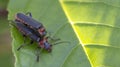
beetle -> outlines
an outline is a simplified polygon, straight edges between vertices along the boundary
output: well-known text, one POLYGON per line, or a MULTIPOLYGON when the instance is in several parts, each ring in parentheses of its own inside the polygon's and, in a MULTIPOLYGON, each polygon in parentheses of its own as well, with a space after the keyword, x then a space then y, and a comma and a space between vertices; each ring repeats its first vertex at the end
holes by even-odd
POLYGON ((17 13, 16 16, 15 20, 11 22, 13 22, 12 26, 13 25, 20 31, 24 38, 24 44, 20 45, 20 48, 19 46, 17 50, 19 51, 23 46, 27 45, 26 43, 25 45, 26 39, 27 36, 30 40, 31 38, 31 42, 28 44, 33 44, 33 42, 37 42, 38 43, 36 57, 37 55, 37 59, 35 60, 39 61, 39 48, 41 52, 43 49, 49 52, 53 51, 52 50, 52 45, 55 45, 61 43, 69 43, 66 41, 58 42, 56 43, 54 42, 54 44, 52 44, 48 42, 48 38, 52 39, 50 40, 57 41, 61 39, 54 39, 48 36, 46 36, 47 32, 45 29, 45 27, 41 24, 43 23, 40 23, 32 18, 32 17, 31 13, 27 13, 30 15, 28 16, 22 13, 17 13))
POLYGON ((33 42, 37 42, 38 43, 37 50, 37 54, 35 55, 37 55, 37 59, 35 60, 39 61, 39 51, 38 53, 39 50, 38 49, 42 49, 40 50, 44 49, 48 52, 51 52, 52 50, 52 45, 48 42, 48 38, 47 37, 41 38, 35 34, 33 30, 30 28, 19 22, 15 21, 12 22, 14 22, 14 26, 20 31, 24 38, 24 44, 20 45, 17 50, 19 51, 22 47, 26 45, 25 42, 27 41, 25 41, 27 36, 28 37, 32 40, 31 41, 29 44, 33 44, 33 42))
POLYGON ((42 23, 39 22, 32 18, 32 16, 30 12, 29 12, 27 13, 26 14, 26 15, 22 13, 17 13, 15 16, 15 21, 21 22, 22 23, 26 25, 27 26, 28 26, 33 29, 36 33, 36 35, 37 33, 40 37, 44 37, 47 33, 47 30, 46 32, 45 28, 42 23), (30 16, 27 16, 28 15, 30 16), (39 33, 40 34, 38 34, 38 33, 39 33))

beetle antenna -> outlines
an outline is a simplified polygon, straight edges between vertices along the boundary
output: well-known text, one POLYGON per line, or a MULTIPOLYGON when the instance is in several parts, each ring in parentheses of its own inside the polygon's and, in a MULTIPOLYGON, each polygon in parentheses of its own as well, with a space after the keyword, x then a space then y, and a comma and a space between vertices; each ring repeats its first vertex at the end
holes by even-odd
POLYGON ((66 43, 70 44, 70 42, 68 41, 62 41, 60 42, 54 43, 53 45, 61 44, 62 43, 66 43))

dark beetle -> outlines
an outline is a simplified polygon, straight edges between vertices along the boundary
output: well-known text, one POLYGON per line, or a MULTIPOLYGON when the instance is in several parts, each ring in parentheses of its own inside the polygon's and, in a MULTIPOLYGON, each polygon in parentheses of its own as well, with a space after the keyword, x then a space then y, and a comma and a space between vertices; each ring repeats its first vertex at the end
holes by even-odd
POLYGON ((51 44, 48 42, 48 38, 49 38, 55 42, 56 41, 61 40, 59 39, 54 39, 49 36, 47 37, 46 35, 47 33, 44 26, 43 27, 42 23, 40 23, 32 18, 32 17, 31 13, 27 13, 30 15, 28 16, 22 13, 17 13, 14 21, 11 22, 13 22, 12 25, 13 25, 20 31, 24 38, 24 44, 20 46, 17 50, 19 50, 24 46, 28 44, 25 44, 26 37, 27 37, 31 40, 30 44, 34 43, 32 42, 37 42, 38 43, 37 47, 37 61, 39 61, 39 51, 38 49, 42 49, 40 50, 41 52, 42 50, 43 49, 49 52, 53 51, 52 50, 52 45, 55 45, 61 43, 66 43, 64 42, 69 43, 66 41, 59 42, 57 43, 51 44))
MULTIPOLYGON (((33 44, 33 42, 37 42, 38 43, 38 47, 36 48, 40 49, 44 49, 48 51, 49 52, 51 52, 52 48, 52 45, 49 44, 47 40, 48 40, 47 37, 41 38, 34 33, 34 29, 33 31, 32 29, 17 21, 15 21, 14 24, 15 27, 20 31, 24 38, 29 37, 31 40, 30 44, 33 44)), ((23 44, 24 45, 20 45, 20 47, 16 50, 19 50, 24 46, 27 44, 23 44)), ((39 54, 35 54, 37 55, 37 61, 39 61, 39 54)), ((24 40, 26 40, 25 38, 24 40)), ((23 42, 25 43, 25 41, 23 42)), ((37 53, 39 53, 38 51, 37 53)))
POLYGON ((40 37, 44 37, 47 33, 44 26, 42 25, 43 24, 33 19, 31 13, 26 13, 30 15, 28 16, 22 13, 17 13, 15 17, 15 21, 18 21, 26 25, 27 26, 28 26, 33 29, 36 33, 40 33, 39 34, 40 37), (36 32, 36 31, 37 31, 38 32, 36 32))

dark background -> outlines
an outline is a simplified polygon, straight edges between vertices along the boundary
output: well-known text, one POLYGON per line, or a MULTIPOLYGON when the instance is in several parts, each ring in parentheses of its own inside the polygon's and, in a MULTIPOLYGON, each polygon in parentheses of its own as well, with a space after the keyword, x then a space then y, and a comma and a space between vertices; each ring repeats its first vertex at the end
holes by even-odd
POLYGON ((9 2, 9 0, 0 0, 0 67, 14 67, 14 57, 12 51, 12 47, 11 43, 12 41, 10 33, 10 28, 8 20, 7 20, 9 12, 7 10, 7 6, 9 2))

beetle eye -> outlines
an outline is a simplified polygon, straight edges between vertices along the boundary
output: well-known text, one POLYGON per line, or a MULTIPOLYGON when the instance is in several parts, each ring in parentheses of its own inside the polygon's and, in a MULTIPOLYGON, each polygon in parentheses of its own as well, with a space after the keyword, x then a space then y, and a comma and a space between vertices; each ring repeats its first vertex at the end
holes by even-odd
POLYGON ((43 32, 43 35, 46 35, 46 32, 43 32))

